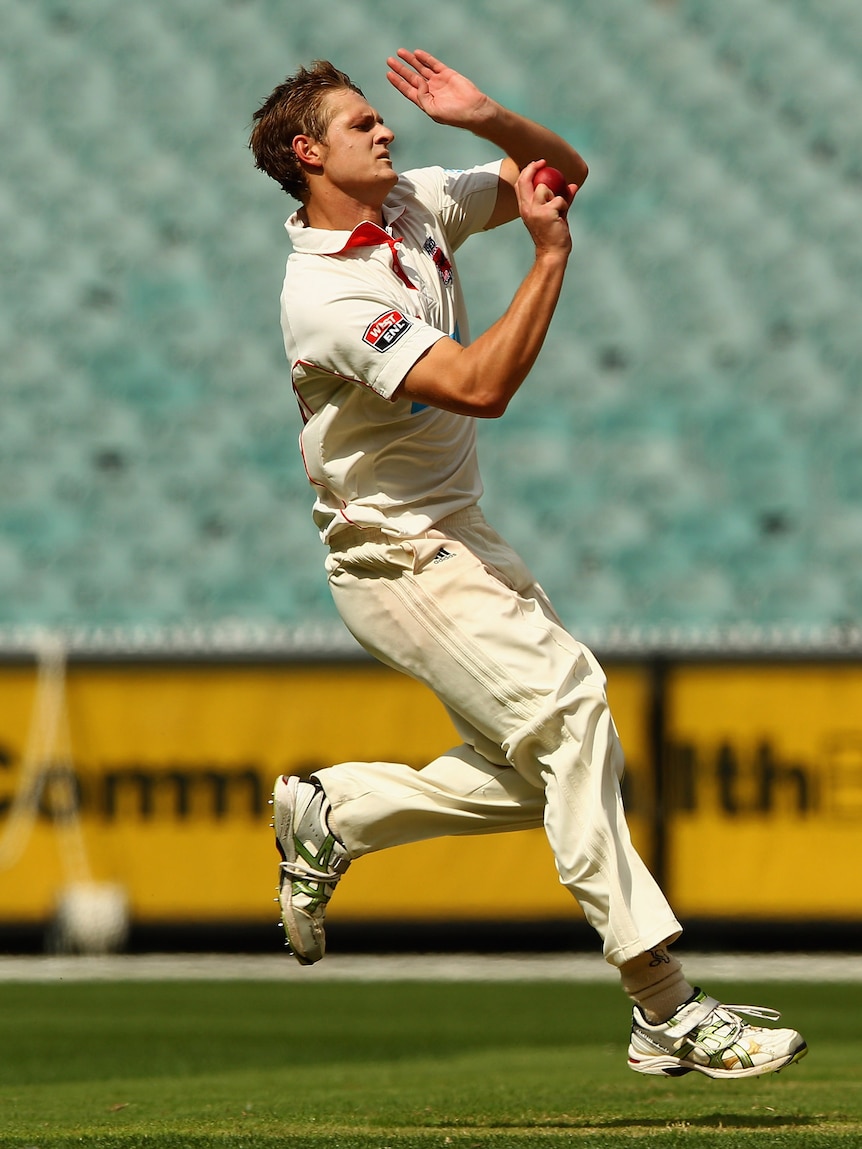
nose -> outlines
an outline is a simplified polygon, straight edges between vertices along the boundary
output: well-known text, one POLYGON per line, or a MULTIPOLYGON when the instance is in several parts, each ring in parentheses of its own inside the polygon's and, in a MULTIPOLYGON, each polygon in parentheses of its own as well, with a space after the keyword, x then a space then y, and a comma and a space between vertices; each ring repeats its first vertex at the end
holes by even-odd
POLYGON ((387 145, 393 142, 395 138, 395 134, 393 130, 382 123, 380 126, 379 138, 380 142, 385 142, 387 145))

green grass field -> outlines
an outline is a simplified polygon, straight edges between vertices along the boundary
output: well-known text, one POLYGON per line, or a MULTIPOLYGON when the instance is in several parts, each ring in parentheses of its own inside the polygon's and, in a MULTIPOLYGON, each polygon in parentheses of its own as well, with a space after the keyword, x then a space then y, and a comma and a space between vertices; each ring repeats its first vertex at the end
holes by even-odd
POLYGON ((317 983, 311 970, 307 984, 244 982, 0 985, 0 1145, 14 1149, 139 1149, 274 1149, 283 1145, 300 1149, 484 1149, 569 1146, 577 1141, 596 1149, 629 1145, 733 1149, 737 1146, 856 1147, 862 1145, 862 989, 860 985, 708 987, 728 1000, 773 1005, 806 1034, 812 1051, 802 1063, 773 1078, 719 1083, 692 1075, 676 1080, 643 1078, 626 1069, 627 1002, 613 985, 551 984, 317 983))

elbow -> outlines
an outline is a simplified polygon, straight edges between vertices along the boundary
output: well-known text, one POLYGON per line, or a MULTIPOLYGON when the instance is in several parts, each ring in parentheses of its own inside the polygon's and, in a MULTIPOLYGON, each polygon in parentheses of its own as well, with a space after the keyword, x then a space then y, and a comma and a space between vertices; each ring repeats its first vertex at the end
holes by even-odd
POLYGON ((510 378, 490 378, 486 376, 479 379, 474 377, 459 390, 467 412, 473 417, 485 420, 493 420, 501 417, 507 409, 509 402, 517 387, 510 378))
POLYGON ((447 401, 438 401, 435 405, 454 413, 484 420, 493 420, 499 418, 505 413, 511 396, 492 392, 482 393, 474 392, 468 395, 461 392, 452 395, 447 401))
POLYGON ((486 420, 492 420, 500 418, 506 411, 512 395, 489 392, 485 394, 474 394, 464 408, 462 412, 476 418, 486 420))
POLYGON ((508 407, 510 396, 489 396, 478 404, 474 411, 474 415, 478 418, 489 420, 498 419, 504 415, 508 407))
POLYGON ((474 417, 486 420, 498 419, 504 415, 512 398, 519 388, 526 375, 526 371, 485 379, 469 389, 471 413, 474 417))

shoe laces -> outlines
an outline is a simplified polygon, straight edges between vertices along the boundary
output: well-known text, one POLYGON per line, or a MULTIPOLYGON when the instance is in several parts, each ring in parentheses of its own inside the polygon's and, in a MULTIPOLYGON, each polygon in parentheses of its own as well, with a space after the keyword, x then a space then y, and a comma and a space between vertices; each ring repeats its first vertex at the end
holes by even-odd
POLYGON ((766 1007, 747 1005, 723 1004, 717 1008, 737 1015, 742 1014, 756 1019, 774 1021, 779 1020, 781 1015, 779 1011, 766 1007))
POLYGON ((322 870, 313 868, 299 859, 292 862, 282 861, 280 865, 281 870, 290 878, 295 880, 321 882, 325 884, 334 884, 338 882, 342 875, 334 870, 322 870))
POLYGON ((737 1040, 745 1027, 742 1015, 760 1020, 778 1021, 780 1017, 779 1011, 766 1007, 723 1003, 715 1006, 706 1019, 696 1025, 694 1029, 674 1042, 674 1048, 679 1049, 688 1041, 693 1041, 696 1045, 704 1039, 719 1039, 725 1048, 737 1040))

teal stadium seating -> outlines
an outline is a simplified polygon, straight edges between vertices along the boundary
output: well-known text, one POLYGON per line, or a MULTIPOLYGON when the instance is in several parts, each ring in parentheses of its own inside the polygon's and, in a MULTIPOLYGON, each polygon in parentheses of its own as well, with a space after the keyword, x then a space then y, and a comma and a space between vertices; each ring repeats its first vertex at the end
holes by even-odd
MULTIPOLYGON (((253 167, 245 146, 251 113, 276 82, 303 61, 326 55, 351 72, 398 132, 397 162, 459 165, 494 155, 488 146, 424 121, 384 84, 384 56, 401 43, 423 43, 513 105, 573 138, 591 161, 592 175, 571 216, 575 249, 558 317, 534 374, 503 420, 481 426, 486 515, 525 551, 568 624, 600 645, 614 633, 684 637, 739 626, 822 629, 857 626, 862 606, 862 11, 857 0, 580 0, 576 5, 504 0, 443 0, 422 10, 381 0, 335 0, 305 20, 275 0, 0 0, 0 230, 1 236, 0 631, 23 626, 148 628, 238 623, 266 627, 335 626, 296 444, 299 426, 278 330, 277 300, 287 244, 281 225, 292 204, 253 167)), ((516 227, 466 246, 461 263, 477 332, 501 314, 529 260, 529 239, 516 227)))

